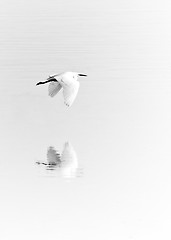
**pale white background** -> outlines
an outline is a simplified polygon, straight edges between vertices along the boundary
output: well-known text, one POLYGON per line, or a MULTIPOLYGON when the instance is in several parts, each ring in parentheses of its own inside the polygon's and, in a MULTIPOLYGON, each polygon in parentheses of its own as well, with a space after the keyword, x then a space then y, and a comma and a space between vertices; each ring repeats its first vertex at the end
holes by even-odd
POLYGON ((138 240, 165 239, 170 239, 171 213, 171 79, 171 18, 170 1, 130 1, 91 1, 66 0, 56 1, 49 0, 43 1, 37 1, 1 0, 0 5, 0 156, 0 239, 5 240, 18 239, 85 240, 90 239, 121 240, 134 239, 138 240), (47 86, 34 86, 37 82, 45 80, 48 75, 69 70, 88 74, 88 78, 80 78, 81 86, 77 97, 72 107, 68 109, 63 103, 62 92, 52 100, 47 94, 47 86), (61 152, 66 141, 71 143, 77 154, 79 167, 82 173, 74 178, 63 178, 59 171, 47 172, 43 166, 39 166, 34 163, 39 160, 45 161, 48 146, 53 146, 61 152))

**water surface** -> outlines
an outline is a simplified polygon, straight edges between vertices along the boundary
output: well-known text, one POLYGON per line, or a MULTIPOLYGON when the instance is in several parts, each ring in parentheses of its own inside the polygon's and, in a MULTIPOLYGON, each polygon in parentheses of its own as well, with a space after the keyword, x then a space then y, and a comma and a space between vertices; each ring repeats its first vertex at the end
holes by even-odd
POLYGON ((65 1, 22 2, 18 1, 2 1, 0 11, 0 65, 1 77, 0 100, 0 142, 1 146, 0 157, 0 208, 1 214, 0 221, 1 225, 0 238, 4 240, 16 239, 59 239, 63 240, 90 239, 169 239, 171 219, 171 196, 170 191, 171 177, 170 172, 171 146, 171 130, 170 126, 171 116, 171 59, 171 35, 169 2, 157 1, 146 1, 139 3, 132 1, 123 1, 119 3, 111 1, 105 3, 101 1, 90 2, 65 1), (52 99, 47 96, 47 86, 35 87, 36 83, 45 79, 50 74, 64 71, 75 71, 88 74, 88 78, 80 80, 80 89, 77 97, 72 107, 68 109, 63 103, 62 93, 52 99), (64 175, 62 166, 57 165, 55 171, 47 171, 46 166, 36 164, 36 162, 47 162, 47 152, 50 147, 61 155, 65 142, 70 142, 77 157, 74 163, 74 169, 79 169, 78 174, 64 175))

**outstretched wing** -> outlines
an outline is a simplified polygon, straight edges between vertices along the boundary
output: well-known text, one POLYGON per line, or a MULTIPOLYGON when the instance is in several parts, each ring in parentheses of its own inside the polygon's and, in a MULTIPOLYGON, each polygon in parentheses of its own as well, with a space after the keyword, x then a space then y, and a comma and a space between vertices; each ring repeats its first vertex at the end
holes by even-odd
POLYGON ((58 82, 50 82, 48 89, 49 95, 49 96, 53 97, 59 92, 62 87, 60 83, 58 82))
POLYGON ((60 163, 61 162, 60 158, 60 154, 52 147, 49 147, 47 153, 47 160, 49 165, 56 165, 60 163))
POLYGON ((64 176, 65 177, 74 177, 77 171, 78 167, 78 161, 76 153, 72 146, 69 142, 66 142, 64 146, 64 147, 61 157, 61 169, 64 176))
POLYGON ((71 80, 73 81, 69 81, 65 83, 64 81, 62 85, 63 86, 63 90, 64 102, 68 107, 71 106, 75 99, 78 92, 79 86, 80 85, 78 81, 76 80, 71 80))

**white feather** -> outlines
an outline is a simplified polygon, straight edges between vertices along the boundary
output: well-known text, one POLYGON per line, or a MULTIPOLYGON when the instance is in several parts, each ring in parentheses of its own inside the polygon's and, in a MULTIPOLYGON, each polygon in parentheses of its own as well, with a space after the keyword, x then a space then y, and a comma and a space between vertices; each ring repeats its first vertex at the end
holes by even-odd
POLYGON ((50 82, 48 89, 49 95, 49 96, 53 97, 59 92, 62 87, 60 83, 58 82, 50 82))
POLYGON ((77 155, 71 144, 68 142, 66 142, 64 146, 63 152, 62 152, 61 156, 61 160, 62 172, 65 177, 72 177, 76 175, 78 168, 78 162, 77 155))
POLYGON ((78 92, 79 86, 80 85, 78 81, 71 81, 73 82, 67 85, 63 85, 63 90, 64 102, 68 107, 71 106, 75 99, 78 92))

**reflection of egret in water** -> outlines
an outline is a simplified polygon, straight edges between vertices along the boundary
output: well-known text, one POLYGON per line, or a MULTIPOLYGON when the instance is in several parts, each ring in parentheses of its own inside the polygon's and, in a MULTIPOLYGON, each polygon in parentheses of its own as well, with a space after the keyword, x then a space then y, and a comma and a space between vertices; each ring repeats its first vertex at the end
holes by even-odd
POLYGON ((73 177, 80 176, 81 170, 82 169, 78 168, 78 161, 76 153, 72 146, 69 142, 66 142, 64 145, 63 151, 61 155, 60 154, 59 152, 55 150, 52 146, 49 147, 47 151, 47 162, 35 162, 40 165, 45 165, 47 170, 56 170, 58 169, 64 177, 73 177))

